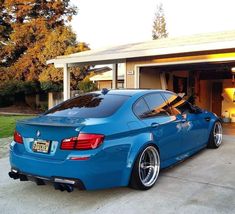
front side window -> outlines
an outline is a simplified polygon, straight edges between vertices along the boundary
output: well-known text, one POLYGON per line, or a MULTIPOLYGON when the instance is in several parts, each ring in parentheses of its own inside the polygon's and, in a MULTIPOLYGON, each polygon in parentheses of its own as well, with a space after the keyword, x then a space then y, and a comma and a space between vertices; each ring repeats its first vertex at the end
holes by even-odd
POLYGON ((82 95, 66 101, 55 107, 46 112, 45 114, 49 116, 60 116, 86 118, 99 118, 106 117, 110 116, 116 112, 121 106, 129 97, 130 96, 106 94, 107 95, 105 95, 97 93, 91 93, 83 95, 82 95))
POLYGON ((175 115, 180 114, 184 114, 191 113, 192 111, 192 107, 190 103, 180 97, 175 94, 171 93, 165 93, 163 94, 170 106, 172 111, 175 115))
POLYGON ((149 94, 145 96, 144 95, 144 100, 145 100, 149 108, 149 111, 144 115, 147 119, 148 117, 165 116, 170 116, 171 114, 170 110, 168 105, 163 98, 160 93, 156 93, 152 94, 149 94))

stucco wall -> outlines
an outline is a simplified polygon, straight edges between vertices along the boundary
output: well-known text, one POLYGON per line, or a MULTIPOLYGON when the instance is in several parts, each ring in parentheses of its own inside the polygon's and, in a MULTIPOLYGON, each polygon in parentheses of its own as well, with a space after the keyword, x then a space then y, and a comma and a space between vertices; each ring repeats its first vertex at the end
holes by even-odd
POLYGON ((145 58, 142 58, 138 60, 127 60, 126 63, 126 88, 135 88, 135 77, 136 67, 134 66, 139 65, 137 66, 141 65, 145 65, 153 63, 156 63, 156 61, 152 59, 153 60, 145 58))
POLYGON ((127 71, 126 78, 126 88, 134 88, 135 86, 134 82, 135 78, 135 66, 136 62, 134 62, 128 61, 130 62, 126 62, 126 73, 127 71))
POLYGON ((140 88, 153 89, 157 89, 162 88, 160 78, 160 71, 155 69, 144 67, 145 68, 141 68, 139 78, 139 86, 140 88))
MULTIPOLYGON (((136 66, 140 66, 141 67, 140 72, 140 88, 160 88, 162 87, 160 81, 160 75, 161 69, 156 68, 152 69, 154 68, 147 67, 149 64, 153 64, 157 62, 157 59, 153 59, 141 58, 143 59, 135 60, 127 60, 126 63, 126 88, 135 88, 135 78, 136 66)), ((167 89, 172 90, 173 90, 173 75, 175 75, 183 77, 188 77, 188 75, 187 71, 175 71, 171 72, 170 71, 170 76, 168 86, 167 84, 167 89)))
POLYGON ((97 87, 100 89, 104 88, 111 89, 112 87, 112 81, 108 80, 106 81, 98 81, 97 83, 97 87))

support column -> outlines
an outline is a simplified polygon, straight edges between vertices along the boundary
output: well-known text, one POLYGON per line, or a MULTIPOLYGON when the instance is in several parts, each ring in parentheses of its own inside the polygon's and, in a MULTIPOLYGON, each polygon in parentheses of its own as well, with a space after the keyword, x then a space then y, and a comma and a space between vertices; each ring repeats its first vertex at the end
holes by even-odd
POLYGON ((134 87, 135 89, 139 89, 140 87, 140 81, 139 77, 140 73, 140 67, 136 66, 135 65, 134 73, 135 77, 134 75, 134 87))
POLYGON ((167 88, 167 86, 165 74, 166 73, 162 72, 160 74, 160 78, 161 88, 164 90, 168 89, 167 88))
POLYGON ((112 73, 113 71, 112 76, 112 89, 117 89, 118 75, 118 64, 113 64, 112 73))
POLYGON ((68 67, 68 65, 66 64, 64 64, 63 71, 63 89, 64 101, 70 98, 70 73, 68 67))
POLYGON ((53 94, 54 93, 50 92, 48 94, 48 109, 52 108, 53 106, 54 108, 54 103, 53 94))
POLYGON ((127 65, 126 60, 124 64, 123 62, 124 76, 124 87, 126 90, 127 86, 127 65))

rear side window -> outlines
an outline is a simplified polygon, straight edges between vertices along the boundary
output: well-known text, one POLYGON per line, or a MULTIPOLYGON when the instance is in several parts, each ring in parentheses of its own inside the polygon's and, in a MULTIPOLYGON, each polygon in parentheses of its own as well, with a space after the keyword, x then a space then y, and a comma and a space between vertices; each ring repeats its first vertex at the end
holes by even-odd
POLYGON ((82 95, 67 101, 66 101, 46 112, 46 115, 51 116, 60 116, 86 118, 99 118, 106 117, 110 116, 116 112, 121 106, 129 97, 130 96, 116 95, 112 95, 106 94, 106 95, 95 93, 90 93, 88 94, 82 95))
POLYGON ((149 112, 149 108, 146 103, 144 99, 142 98, 138 100, 135 104, 133 110, 137 117, 138 116, 140 118, 146 117, 144 116, 149 112))

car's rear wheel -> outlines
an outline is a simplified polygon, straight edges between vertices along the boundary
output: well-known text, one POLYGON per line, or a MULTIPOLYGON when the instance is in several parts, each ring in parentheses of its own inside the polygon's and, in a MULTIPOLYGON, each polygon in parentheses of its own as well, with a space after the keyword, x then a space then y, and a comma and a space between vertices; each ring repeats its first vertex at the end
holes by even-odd
POLYGON ((155 183, 158 177, 160 169, 160 159, 158 150, 152 145, 148 145, 140 152, 134 164, 133 168, 130 182, 130 186, 135 189, 146 190, 151 188, 155 183))
POLYGON ((220 121, 216 121, 214 124, 210 134, 210 136, 208 144, 208 148, 217 148, 221 145, 222 141, 222 125, 220 121))

